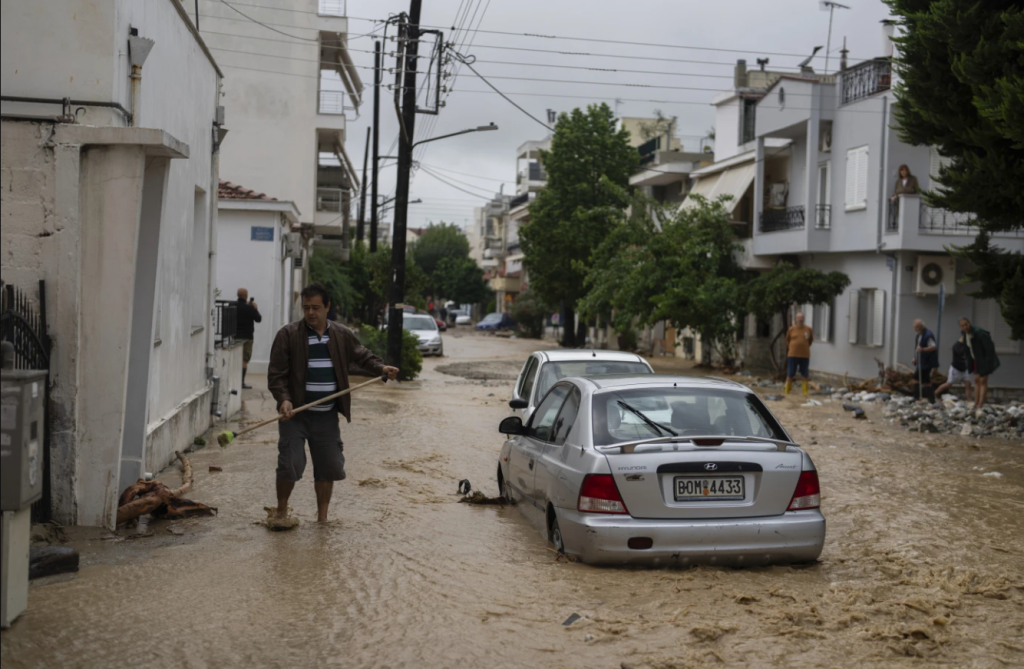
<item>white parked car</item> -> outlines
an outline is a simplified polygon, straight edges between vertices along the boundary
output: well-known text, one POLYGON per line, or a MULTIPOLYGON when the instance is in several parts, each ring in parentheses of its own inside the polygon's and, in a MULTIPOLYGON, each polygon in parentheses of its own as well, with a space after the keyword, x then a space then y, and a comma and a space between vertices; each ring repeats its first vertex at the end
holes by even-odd
POLYGON ((435 319, 428 314, 411 314, 407 313, 403 315, 403 328, 411 332, 419 338, 420 343, 418 348, 424 356, 431 355, 443 356, 443 342, 435 319))
POLYGON ((524 365, 517 380, 509 406, 526 422, 539 402, 553 385, 563 378, 575 376, 597 376, 613 374, 654 374, 653 370, 647 361, 637 354, 618 351, 579 349, 562 349, 558 350, 534 351, 524 365))

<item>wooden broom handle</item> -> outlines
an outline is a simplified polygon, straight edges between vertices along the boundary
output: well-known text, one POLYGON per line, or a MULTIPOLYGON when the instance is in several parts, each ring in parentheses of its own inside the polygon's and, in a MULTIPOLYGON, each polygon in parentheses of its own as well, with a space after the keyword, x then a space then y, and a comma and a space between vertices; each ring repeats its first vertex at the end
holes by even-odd
MULTIPOLYGON (((293 410, 293 415, 315 406, 319 405, 346 395, 358 389, 369 385, 379 381, 387 382, 387 376, 386 374, 322 398, 294 409, 293 410)), ((282 413, 274 417, 248 427, 234 434, 236 438, 244 434, 285 418, 285 414, 282 413)))

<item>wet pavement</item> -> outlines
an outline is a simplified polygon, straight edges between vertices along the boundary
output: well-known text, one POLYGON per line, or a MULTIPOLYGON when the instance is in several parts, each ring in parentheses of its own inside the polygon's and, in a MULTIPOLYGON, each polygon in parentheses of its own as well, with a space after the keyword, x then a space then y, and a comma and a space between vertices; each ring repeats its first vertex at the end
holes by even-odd
MULTIPOLYGON (((812 455, 820 472, 828 534, 822 559, 812 566, 759 568, 609 569, 561 562, 518 509, 458 504, 457 482, 464 477, 488 494, 496 494, 497 423, 506 415, 511 380, 502 379, 542 343, 473 335, 464 329, 445 334, 447 358, 425 360, 423 377, 415 382, 371 387, 353 396, 353 423, 342 428, 349 479, 337 485, 329 523, 317 525, 310 470, 291 499, 302 525, 292 532, 272 533, 257 524, 274 501, 276 430, 272 427, 241 437, 225 449, 210 446, 190 455, 197 476, 191 497, 219 508, 218 517, 149 524, 137 539, 91 530, 69 529, 70 541, 83 552, 80 573, 33 583, 28 611, 0 639, 2 667, 560 667, 681 669, 685 667, 1024 667, 1024 446, 1020 442, 908 433, 883 421, 880 410, 857 422, 836 403, 804 408, 796 395, 769 406, 812 455)), ((245 391, 246 422, 270 415, 275 408, 268 392, 245 391)), ((681 360, 658 359, 655 368, 686 369, 681 360)), ((181 475, 170 469, 160 479, 176 487, 181 475)))

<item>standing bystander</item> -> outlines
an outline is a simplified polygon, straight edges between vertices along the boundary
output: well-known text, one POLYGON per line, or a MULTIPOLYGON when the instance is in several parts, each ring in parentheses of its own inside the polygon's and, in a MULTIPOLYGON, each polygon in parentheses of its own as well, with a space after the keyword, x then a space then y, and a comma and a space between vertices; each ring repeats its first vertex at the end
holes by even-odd
POLYGON ((785 385, 785 394, 790 394, 793 379, 798 372, 803 378, 802 383, 802 391, 804 396, 808 396, 809 364, 810 348, 814 340, 813 329, 805 324, 805 316, 801 311, 795 314, 795 323, 786 332, 787 354, 787 373, 785 385))
POLYGON ((940 399, 944 392, 950 389, 957 383, 963 383, 965 388, 965 400, 973 403, 971 377, 971 372, 974 366, 974 362, 965 340, 966 335, 962 335, 952 346, 952 359, 946 382, 936 389, 936 399, 940 399))
POLYGON ((386 374, 394 380, 399 370, 388 366, 360 343, 352 331, 326 317, 331 303, 327 289, 321 283, 311 283, 301 293, 304 318, 280 329, 273 343, 268 374, 268 386, 278 405, 278 411, 286 416, 279 423, 279 452, 276 472, 277 520, 281 527, 288 527, 288 501, 296 482, 302 477, 306 464, 306 443, 312 460, 318 522, 326 521, 334 482, 345 478, 343 444, 340 437, 339 414, 351 421, 350 396, 346 395, 332 402, 319 405, 297 415, 292 413, 295 406, 315 401, 349 387, 349 374, 386 374))
POLYGON ((247 367, 252 357, 255 323, 261 322, 262 318, 254 298, 249 299, 247 288, 238 288, 237 295, 236 324, 236 340, 243 342, 243 362, 242 389, 251 389, 252 387, 246 384, 247 367))
POLYGON ((913 362, 922 387, 931 385, 931 372, 939 367, 939 359, 935 335, 925 325, 921 319, 914 319, 913 328, 916 334, 915 339, 915 356, 913 362))
POLYGON ((974 408, 981 409, 987 397, 988 387, 988 377, 999 367, 1000 362, 995 350, 995 345, 990 335, 986 330, 972 325, 967 317, 962 317, 959 322, 960 327, 967 345, 974 360, 975 390, 974 408))

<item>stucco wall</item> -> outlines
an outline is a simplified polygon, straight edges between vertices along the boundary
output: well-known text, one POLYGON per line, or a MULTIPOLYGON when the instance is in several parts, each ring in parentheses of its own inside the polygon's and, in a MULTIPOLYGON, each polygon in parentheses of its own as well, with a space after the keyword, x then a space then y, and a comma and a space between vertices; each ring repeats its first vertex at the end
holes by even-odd
POLYGON ((249 373, 266 374, 273 337, 287 321, 289 298, 285 293, 286 260, 282 258, 282 234, 288 231, 280 224, 281 214, 273 211, 246 211, 221 209, 219 216, 217 233, 220 260, 217 267, 216 286, 220 291, 221 299, 234 299, 238 288, 245 287, 260 309, 262 321, 256 324, 252 359, 249 364, 249 373), (252 241, 251 230, 252 226, 269 227, 274 229, 274 241, 252 241))
POLYGON ((715 161, 721 161, 739 154, 739 98, 734 98, 716 107, 715 120, 715 161))

